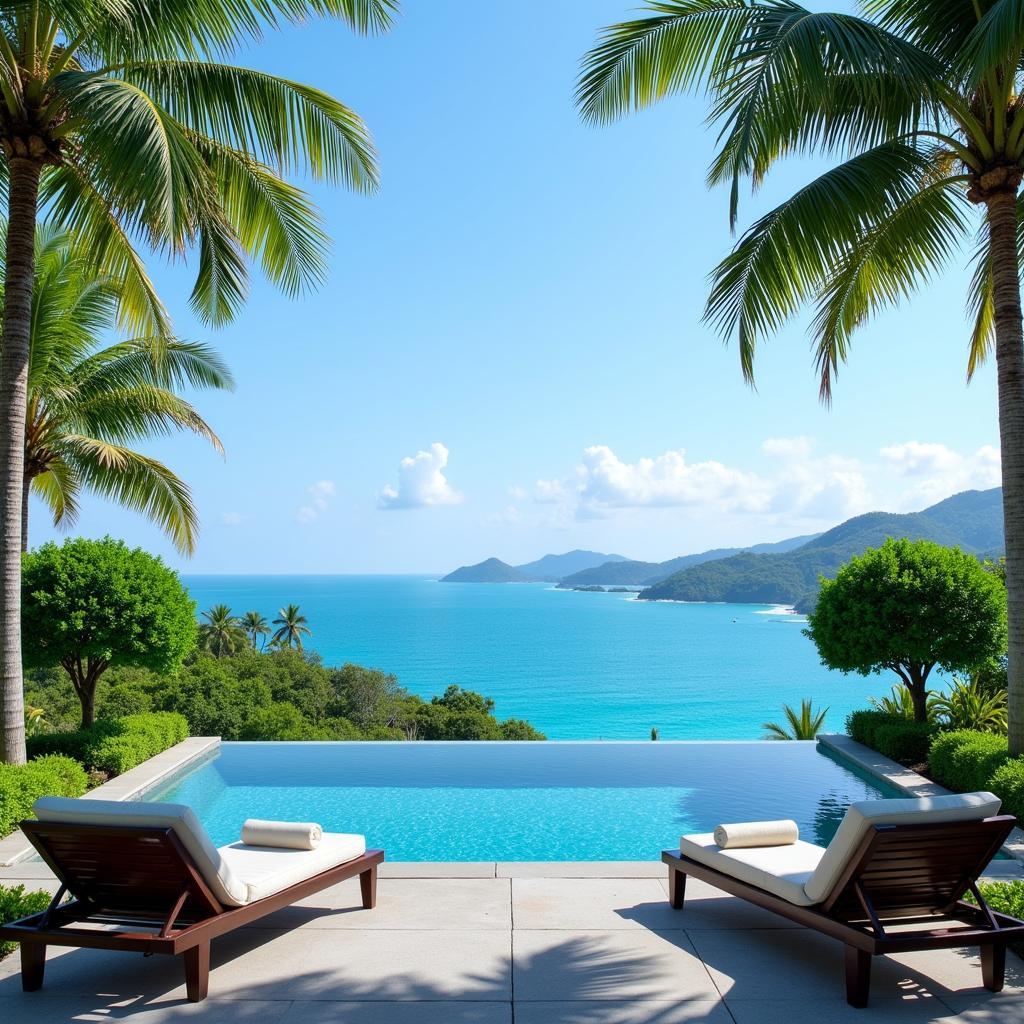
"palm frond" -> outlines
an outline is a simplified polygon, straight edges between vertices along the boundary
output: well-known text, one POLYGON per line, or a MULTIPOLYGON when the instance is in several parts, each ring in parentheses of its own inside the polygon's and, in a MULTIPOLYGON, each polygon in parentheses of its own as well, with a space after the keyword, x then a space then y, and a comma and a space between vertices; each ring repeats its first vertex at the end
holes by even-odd
POLYGON ((32 493, 43 501, 51 512, 54 524, 60 527, 70 528, 76 523, 79 513, 80 484, 74 470, 59 457, 52 460, 43 473, 33 478, 31 485, 32 493))

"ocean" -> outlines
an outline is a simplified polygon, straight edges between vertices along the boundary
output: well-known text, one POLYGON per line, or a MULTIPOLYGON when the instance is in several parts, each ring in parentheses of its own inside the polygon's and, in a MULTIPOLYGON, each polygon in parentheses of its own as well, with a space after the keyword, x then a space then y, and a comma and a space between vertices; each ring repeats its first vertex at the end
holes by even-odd
POLYGON ((669 740, 746 740, 760 738, 765 721, 782 721, 782 704, 813 697, 816 707, 829 707, 825 731, 841 731, 847 712, 865 705, 868 695, 887 693, 894 678, 843 676, 821 666, 812 642, 803 635, 804 619, 772 606, 638 602, 626 594, 560 591, 548 584, 454 584, 418 576, 187 576, 182 577, 200 611, 226 602, 238 616, 255 609, 271 620, 286 603, 297 603, 314 633, 307 643, 329 666, 352 662, 394 673, 405 688, 427 699, 454 683, 493 698, 497 716, 525 718, 552 739, 649 739, 652 727, 669 740))

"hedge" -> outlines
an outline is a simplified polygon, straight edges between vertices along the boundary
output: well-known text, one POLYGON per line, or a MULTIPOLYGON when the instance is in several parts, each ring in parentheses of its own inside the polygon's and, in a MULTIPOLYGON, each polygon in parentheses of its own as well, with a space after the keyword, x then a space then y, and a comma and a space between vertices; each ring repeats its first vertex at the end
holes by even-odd
MULTIPOLYGON (((7 887, 0 885, 0 925, 45 910, 51 901, 51 895, 45 891, 26 891, 24 886, 7 887)), ((15 942, 0 942, 0 958, 12 953, 19 945, 15 942)))
POLYGON ((900 718, 896 720, 881 723, 873 731, 873 747, 884 755, 906 765, 921 764, 928 760, 930 747, 935 734, 935 728, 929 723, 900 718))
POLYGON ((933 741, 928 758, 930 773, 937 782, 955 791, 968 792, 990 789, 994 773, 1009 759, 1007 739, 993 734, 969 730, 956 730, 941 734, 933 741))
POLYGON ((147 712, 110 720, 100 720, 91 727, 70 732, 54 733, 29 738, 29 754, 62 754, 75 759, 91 770, 101 771, 111 775, 121 774, 188 737, 189 733, 187 721, 182 715, 172 712, 147 712))
POLYGON ((61 755, 48 755, 30 761, 24 765, 0 764, 0 838, 12 832, 20 821, 31 816, 32 805, 38 797, 47 795, 71 797, 79 797, 86 791, 88 784, 86 772, 77 761, 61 755))
POLYGON ((880 727, 887 725, 900 723, 909 721, 905 717, 891 714, 880 710, 863 709, 855 711, 849 714, 846 720, 846 731, 856 741, 875 749, 875 734, 880 727))
POLYGON ((1012 814, 1024 822, 1024 758, 1017 758, 1004 762, 992 775, 988 782, 987 788, 1002 800, 1002 813, 1012 814))
MULTIPOLYGON (((985 900, 994 911, 1018 918, 1024 917, 1024 882, 1018 881, 1011 882, 979 883, 978 888, 985 900)), ((1011 947, 1019 956, 1024 957, 1024 942, 1012 943, 1011 947)))

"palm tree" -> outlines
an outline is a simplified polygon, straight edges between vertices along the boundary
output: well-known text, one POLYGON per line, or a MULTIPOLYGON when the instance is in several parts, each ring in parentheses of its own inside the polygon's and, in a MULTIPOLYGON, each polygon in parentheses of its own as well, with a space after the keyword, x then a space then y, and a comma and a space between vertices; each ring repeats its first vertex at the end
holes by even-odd
POLYGON ((279 610, 279 617, 273 620, 273 625, 279 627, 273 634, 272 642, 283 648, 290 648, 294 646, 297 650, 302 650, 303 645, 302 636, 312 636, 312 631, 308 628, 306 616, 300 614, 298 605, 290 604, 279 610))
POLYGON ((1024 171, 1024 23, 1020 0, 981 0, 953 4, 938 0, 859 0, 863 16, 812 12, 789 0, 648 0, 648 16, 610 26, 584 60, 576 98, 586 121, 605 122, 679 92, 695 89, 710 95, 711 121, 721 124, 721 147, 710 168, 709 183, 731 185, 730 218, 735 225, 741 180, 758 186, 777 160, 794 153, 846 158, 754 223, 714 271, 705 317, 727 337, 737 336, 742 372, 752 382, 756 344, 809 302, 816 308, 812 329, 822 399, 828 402, 837 370, 847 357, 853 331, 878 311, 908 296, 974 238, 974 280, 968 297, 974 321, 969 343, 968 375, 994 352, 998 385, 1009 624, 1009 742, 1012 755, 1024 754, 1024 346, 1020 297, 1021 203, 1018 195, 1024 171))
POLYGON ((232 387, 231 375, 217 355, 206 346, 172 339, 156 347, 150 339, 129 339, 104 347, 100 339, 113 331, 120 288, 117 283, 88 273, 87 260, 68 234, 43 225, 37 233, 33 317, 30 350, 21 533, 23 550, 27 550, 30 489, 50 507, 55 525, 72 526, 77 516, 79 494, 85 489, 107 496, 156 520, 184 554, 193 553, 199 520, 185 483, 161 463, 132 449, 129 445, 152 435, 187 429, 210 441, 217 451, 224 452, 218 437, 192 406, 173 392, 183 382, 196 387, 232 387))
POLYGON ((782 741, 815 739, 823 727, 828 708, 818 712, 814 712, 812 700, 806 699, 801 702, 801 709, 799 714, 788 704, 783 704, 783 712, 789 728, 778 723, 763 723, 762 728, 766 730, 766 739, 782 741))
POLYGON ((318 89, 219 61, 274 27, 311 16, 337 17, 361 33, 387 29, 398 0, 193 0, 187 4, 146 0, 2 0, 0 7, 0 147, 7 222, 2 357, 0 361, 0 687, 3 710, 0 756, 15 763, 25 760, 19 588, 25 427, 33 294, 35 239, 38 211, 87 240, 95 272, 123 282, 118 311, 122 325, 140 335, 169 335, 168 320, 135 244, 178 259, 194 252, 199 267, 191 305, 210 324, 227 323, 243 303, 247 288, 247 258, 259 262, 267 276, 291 295, 324 278, 326 236, 310 197, 283 177, 297 171, 366 191, 378 182, 373 147, 363 123, 353 111, 318 89))
POLYGON ((254 650, 256 649, 259 637, 265 637, 270 633, 270 629, 265 617, 256 611, 250 611, 245 613, 241 621, 241 625, 243 629, 249 637, 254 650))
POLYGON ((235 654, 247 641, 247 636, 240 622, 232 613, 230 608, 224 604, 217 604, 201 614, 206 621, 199 626, 199 647, 219 658, 235 654))

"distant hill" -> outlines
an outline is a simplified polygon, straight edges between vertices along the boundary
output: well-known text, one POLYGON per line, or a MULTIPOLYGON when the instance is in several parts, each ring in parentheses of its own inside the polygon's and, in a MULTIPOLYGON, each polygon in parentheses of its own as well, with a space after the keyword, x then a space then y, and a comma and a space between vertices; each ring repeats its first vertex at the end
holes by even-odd
POLYGON ((525 575, 512 566, 493 557, 474 565, 464 566, 441 578, 441 582, 471 582, 496 583, 531 582, 531 577, 525 575))
POLYGON ((575 573, 562 579, 558 586, 565 589, 572 589, 582 586, 603 585, 650 586, 663 580, 683 569, 710 561, 722 559, 745 552, 762 553, 772 552, 779 553, 789 551, 802 545, 813 539, 817 535, 806 535, 777 542, 757 544, 747 548, 729 548, 713 549, 700 553, 681 556, 659 563, 621 560, 610 562, 575 573))
POLYGON ((1003 551, 1001 490, 963 492, 922 511, 906 514, 875 512, 855 517, 787 552, 770 554, 747 552, 686 567, 644 590, 638 597, 642 600, 716 601, 720 602, 797 604, 803 609, 813 605, 820 575, 833 576, 838 568, 854 555, 882 544, 887 537, 925 539, 946 545, 955 545, 982 558, 1003 551))
POLYGON ((522 574, 534 579, 550 582, 556 582, 570 575, 604 564, 615 564, 628 561, 626 556, 576 549, 562 554, 548 554, 535 561, 514 567, 522 574))

